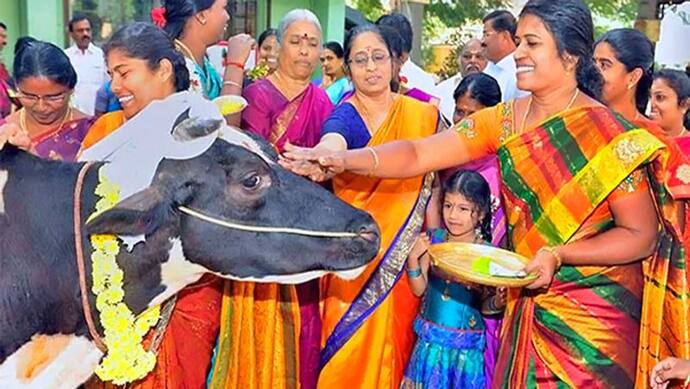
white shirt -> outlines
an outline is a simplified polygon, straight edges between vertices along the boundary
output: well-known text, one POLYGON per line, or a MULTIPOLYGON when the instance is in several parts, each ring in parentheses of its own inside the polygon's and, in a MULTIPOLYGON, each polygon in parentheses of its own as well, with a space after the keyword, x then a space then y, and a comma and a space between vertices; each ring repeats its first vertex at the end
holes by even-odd
POLYGON ((98 91, 109 78, 107 72, 103 51, 91 43, 84 52, 75 45, 65 49, 65 53, 69 58, 77 74, 77 82, 74 93, 74 104, 76 108, 88 115, 93 115, 95 106, 96 95, 98 91))
POLYGON ((425 71, 409 59, 408 59, 401 68, 400 75, 405 77, 407 80, 406 86, 410 89, 415 88, 419 89, 428 94, 435 96, 435 80, 433 76, 425 71))
POLYGON ((463 78, 461 74, 459 73, 436 85, 436 92, 433 94, 440 99, 440 103, 439 108, 442 114, 451 122, 453 121, 453 115, 455 110, 456 104, 455 100, 453 96, 455 90, 463 78))
POLYGON ((495 78, 499 84, 502 94, 502 101, 504 102, 512 100, 530 94, 517 88, 516 69, 516 64, 513 53, 511 53, 496 63, 489 62, 489 63, 483 72, 495 78))

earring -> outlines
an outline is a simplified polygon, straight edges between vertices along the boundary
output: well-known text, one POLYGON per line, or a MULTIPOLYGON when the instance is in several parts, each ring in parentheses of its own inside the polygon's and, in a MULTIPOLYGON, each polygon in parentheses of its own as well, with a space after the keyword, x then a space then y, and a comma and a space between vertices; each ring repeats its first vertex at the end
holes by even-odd
POLYGON ((475 233, 475 241, 480 241, 482 237, 482 232, 480 227, 476 227, 474 231, 475 233))
POLYGON ((635 86, 631 83, 628 83, 627 85, 627 89, 629 90, 633 88, 635 86))

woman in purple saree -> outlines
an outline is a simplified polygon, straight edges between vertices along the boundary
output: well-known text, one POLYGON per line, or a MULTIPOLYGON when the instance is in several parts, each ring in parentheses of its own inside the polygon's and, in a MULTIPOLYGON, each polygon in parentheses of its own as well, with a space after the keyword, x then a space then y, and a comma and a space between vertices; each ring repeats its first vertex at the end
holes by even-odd
POLYGON ((50 43, 38 41, 29 41, 19 48, 13 64, 13 72, 18 91, 17 98, 23 107, 0 121, 0 125, 15 126, 31 140, 30 150, 37 155, 44 158, 70 161, 75 160, 83 139, 94 120, 68 105, 70 97, 77 80, 76 73, 68 58, 61 49, 50 43))
MULTIPOLYGON (((295 388, 312 389, 316 387, 321 341, 321 322, 319 308, 319 283, 315 280, 298 286, 241 282, 234 282, 224 294, 218 350, 210 387, 215 388, 251 387, 259 389, 280 388, 295 388)), ((280 46, 278 70, 245 88, 243 95, 249 104, 242 113, 241 128, 267 139, 280 153, 287 142, 305 147, 313 147, 319 142, 321 126, 334 108, 325 92, 311 83, 310 77, 318 64, 321 45, 321 29, 317 18, 308 10, 293 10, 280 21, 278 32, 280 46)))

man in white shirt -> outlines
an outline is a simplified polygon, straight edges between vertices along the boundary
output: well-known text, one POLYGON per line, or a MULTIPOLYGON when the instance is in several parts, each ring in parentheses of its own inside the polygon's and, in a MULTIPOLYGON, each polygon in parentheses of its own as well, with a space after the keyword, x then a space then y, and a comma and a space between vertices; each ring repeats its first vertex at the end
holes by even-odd
POLYGON ((490 62, 484 72, 497 80, 501 89, 502 95, 502 101, 508 101, 525 95, 528 93, 517 88, 516 71, 516 65, 513 53, 516 49, 515 38, 515 34, 517 26, 515 17, 509 11, 503 10, 498 10, 490 13, 482 20, 484 21, 482 44, 485 49, 485 55, 490 62))
POLYGON ((400 73, 401 79, 408 89, 417 88, 428 94, 435 96, 435 80, 433 76, 414 63, 410 58, 410 53, 412 49, 413 35, 412 27, 407 17, 400 13, 392 13, 380 17, 376 22, 377 25, 386 25, 398 31, 403 41, 403 51, 401 56, 403 63, 400 73))
POLYGON ((69 21, 69 32, 75 44, 64 51, 69 58, 77 74, 77 82, 74 93, 74 104, 77 109, 88 115, 94 115, 95 103, 97 92, 109 78, 107 72, 103 51, 99 48, 92 44, 91 35, 91 26, 89 21, 85 15, 76 15, 69 21))
POLYGON ((484 50, 479 39, 473 38, 468 41, 461 47, 458 58, 459 68, 459 73, 445 80, 437 85, 435 94, 440 100, 440 110, 446 119, 452 122, 453 115, 456 103, 453 97, 455 90, 462 79, 469 74, 482 72, 487 67, 487 60, 484 54, 484 50))

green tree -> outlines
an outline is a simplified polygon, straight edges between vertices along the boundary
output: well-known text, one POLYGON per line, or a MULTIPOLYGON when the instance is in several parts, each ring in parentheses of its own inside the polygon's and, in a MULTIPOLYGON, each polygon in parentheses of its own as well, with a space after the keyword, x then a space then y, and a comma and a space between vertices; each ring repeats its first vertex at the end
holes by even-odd
POLYGON ((346 0, 346 4, 362 13, 364 17, 371 21, 375 21, 386 12, 380 0, 346 0))

